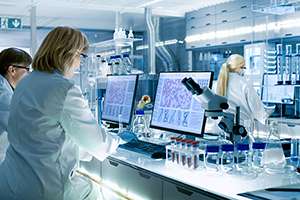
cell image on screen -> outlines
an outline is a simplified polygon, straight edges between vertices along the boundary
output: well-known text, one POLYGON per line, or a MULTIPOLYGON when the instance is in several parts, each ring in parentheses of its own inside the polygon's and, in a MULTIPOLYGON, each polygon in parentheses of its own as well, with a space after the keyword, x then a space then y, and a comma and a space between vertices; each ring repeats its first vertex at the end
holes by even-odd
POLYGON ((186 77, 191 77, 202 87, 207 87, 211 86, 212 76, 212 72, 176 72, 178 73, 172 72, 168 73, 161 73, 159 79, 156 94, 154 108, 151 123, 151 127, 160 129, 164 129, 172 131, 179 132, 196 135, 200 135, 201 134, 205 124, 204 110, 199 102, 194 99, 191 93, 184 86, 181 82, 182 79, 186 77))
POLYGON ((137 75, 123 75, 121 76, 108 76, 107 82, 106 93, 104 100, 102 115, 102 120, 113 122, 121 122, 125 124, 129 124, 130 123, 134 100, 137 80, 137 75))
MULTIPOLYGON (((263 102, 276 103, 282 103, 282 99, 288 99, 293 100, 294 96, 294 85, 277 85, 277 75, 275 74, 265 74, 263 79, 262 94, 262 100, 263 102)), ((290 101, 291 103, 293 102, 291 101, 290 101)))

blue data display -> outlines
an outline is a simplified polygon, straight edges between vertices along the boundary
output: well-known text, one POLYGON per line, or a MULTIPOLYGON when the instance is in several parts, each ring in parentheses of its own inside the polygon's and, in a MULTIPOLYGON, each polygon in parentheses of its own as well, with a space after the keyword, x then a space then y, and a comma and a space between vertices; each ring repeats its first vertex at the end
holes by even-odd
POLYGON ((184 86, 181 82, 182 79, 186 77, 191 77, 202 87, 208 87, 211 85, 212 77, 212 72, 187 72, 189 73, 182 72, 174 73, 161 73, 159 79, 156 94, 154 108, 151 123, 151 127, 170 130, 182 131, 182 133, 190 133, 199 135, 202 133, 203 127, 205 124, 204 110, 199 102, 194 99, 191 93, 184 86))

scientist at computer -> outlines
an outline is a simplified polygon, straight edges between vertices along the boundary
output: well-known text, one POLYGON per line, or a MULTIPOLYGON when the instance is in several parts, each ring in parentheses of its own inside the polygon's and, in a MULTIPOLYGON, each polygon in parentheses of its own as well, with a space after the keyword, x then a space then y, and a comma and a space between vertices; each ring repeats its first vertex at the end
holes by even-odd
POLYGON ((18 48, 8 48, 1 51, 0 56, 0 163, 2 162, 5 156, 6 150, 8 146, 7 131, 8 122, 10 106, 11 99, 13 95, 13 91, 21 79, 26 75, 29 70, 29 65, 31 64, 32 60, 31 56, 26 52, 18 48))
POLYGON ((262 124, 265 124, 265 120, 267 119, 268 115, 265 110, 262 102, 254 89, 247 79, 244 77, 245 69, 245 61, 242 56, 237 54, 232 54, 222 66, 219 74, 217 86, 217 94, 224 96, 228 98, 229 108, 229 112, 235 113, 236 106, 240 106, 241 116, 240 114, 241 124, 244 124, 246 128, 245 120, 250 120, 250 123, 257 121, 262 124))
POLYGON ((35 55, 32 66, 34 71, 24 78, 19 84, 14 93, 11 104, 11 111, 8 124, 8 136, 10 144, 5 159, 0 167, 0 199, 37 199, 42 200, 79 199, 97 199, 96 189, 89 180, 77 175, 76 171, 80 157, 80 148, 103 161, 108 155, 116 149, 121 139, 117 136, 110 135, 99 127, 82 95, 80 88, 73 83, 69 78, 73 76, 74 72, 80 65, 81 56, 88 49, 88 42, 86 38, 80 31, 67 27, 57 27, 47 35, 35 55))

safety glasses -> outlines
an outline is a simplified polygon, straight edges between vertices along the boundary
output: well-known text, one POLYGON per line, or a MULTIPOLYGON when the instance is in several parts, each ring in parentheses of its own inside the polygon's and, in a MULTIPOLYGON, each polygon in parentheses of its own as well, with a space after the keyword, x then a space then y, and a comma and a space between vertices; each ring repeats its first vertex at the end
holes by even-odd
POLYGON ((26 66, 14 65, 12 65, 13 67, 18 68, 24 69, 28 71, 29 73, 30 67, 26 66))

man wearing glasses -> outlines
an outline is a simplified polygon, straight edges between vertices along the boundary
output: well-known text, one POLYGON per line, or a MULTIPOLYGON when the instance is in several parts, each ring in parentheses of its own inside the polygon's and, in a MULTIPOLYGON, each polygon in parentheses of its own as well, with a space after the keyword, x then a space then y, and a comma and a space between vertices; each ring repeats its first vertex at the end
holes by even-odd
POLYGON ((20 80, 26 75, 29 70, 29 65, 31 64, 32 60, 31 56, 23 50, 16 48, 9 48, 3 50, 0 54, 0 164, 4 160, 7 147, 8 147, 7 132, 8 118, 9 116, 10 104, 14 89, 20 80))

